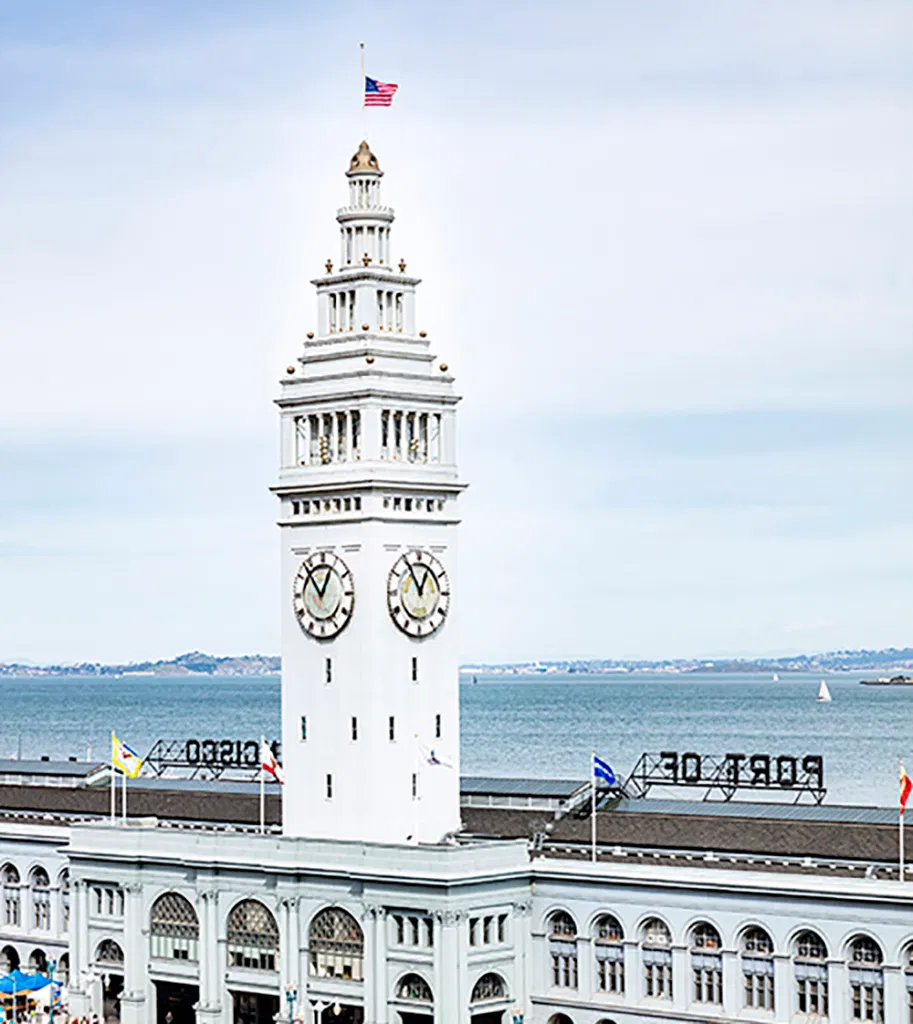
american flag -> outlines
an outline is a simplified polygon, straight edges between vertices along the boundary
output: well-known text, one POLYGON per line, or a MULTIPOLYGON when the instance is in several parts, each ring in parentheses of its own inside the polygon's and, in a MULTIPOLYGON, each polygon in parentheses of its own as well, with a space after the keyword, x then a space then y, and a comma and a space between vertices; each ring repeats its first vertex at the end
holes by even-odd
POLYGON ((394 95, 398 88, 397 84, 381 82, 366 76, 365 83, 364 106, 368 107, 377 106, 391 106, 394 95))

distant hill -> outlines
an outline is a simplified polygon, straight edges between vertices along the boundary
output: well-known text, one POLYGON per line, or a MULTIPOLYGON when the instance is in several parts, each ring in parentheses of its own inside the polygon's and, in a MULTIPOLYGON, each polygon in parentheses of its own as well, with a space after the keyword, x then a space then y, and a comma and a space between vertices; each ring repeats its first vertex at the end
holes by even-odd
POLYGON ((279 656, 253 655, 233 657, 219 657, 195 651, 178 656, 174 659, 123 664, 82 663, 70 665, 0 664, 0 676, 34 677, 135 676, 155 675, 160 676, 180 676, 197 675, 234 677, 241 676, 261 676, 278 674, 282 668, 279 656))
POLYGON ((798 655, 775 658, 737 659, 676 659, 655 661, 641 660, 574 660, 464 666, 463 672, 503 674, 595 674, 604 675, 645 672, 678 674, 701 673, 766 673, 777 674, 795 672, 813 673, 818 672, 859 671, 881 673, 898 670, 913 669, 913 647, 875 650, 846 650, 807 655, 798 655))
MULTIPOLYGON (((767 673, 861 671, 880 674, 913 669, 913 647, 875 650, 849 650, 774 658, 743 659, 599 660, 540 661, 520 663, 467 665, 462 668, 463 673, 504 674, 557 674, 610 675, 634 673, 767 673)), ((84 663, 68 665, 39 665, 31 663, 0 663, 0 677, 166 676, 201 676, 228 677, 277 675, 281 670, 281 658, 273 655, 251 655, 232 657, 221 657, 193 651, 169 660, 149 661, 125 664, 84 663)))

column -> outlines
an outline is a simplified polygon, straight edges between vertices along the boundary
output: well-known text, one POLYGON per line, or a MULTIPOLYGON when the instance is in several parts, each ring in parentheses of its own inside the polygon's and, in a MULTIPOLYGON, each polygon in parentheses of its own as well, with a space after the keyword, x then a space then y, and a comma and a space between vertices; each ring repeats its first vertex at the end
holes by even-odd
POLYGON ((590 1001, 593 993, 593 980, 592 959, 593 953, 591 941, 589 937, 577 935, 577 955, 578 965, 577 969, 578 981, 578 992, 581 998, 590 1001))
POLYGON ((221 1015, 221 995, 222 963, 219 957, 217 926, 218 902, 218 890, 210 889, 202 892, 199 913, 200 932, 199 941, 199 997, 196 1011, 198 1024, 217 1024, 221 1015))
POLYGON ((722 954, 723 976, 723 1005, 724 1015, 733 1017, 737 1016, 742 1006, 742 994, 743 990, 739 956, 734 950, 724 950, 722 954))
POLYGON ((688 961, 688 949, 684 946, 680 945, 672 947, 673 999, 673 1005, 678 1009, 685 1010, 690 1004, 690 973, 688 961))
POLYGON ((511 938, 515 951, 515 986, 514 999, 515 1005, 521 1007, 526 1019, 532 1019, 532 1007, 530 998, 533 976, 531 920, 532 903, 525 901, 514 904, 511 924, 512 932, 511 938))
POLYGON ((794 996, 792 962, 790 956, 786 954, 774 954, 774 990, 775 1020, 779 1022, 786 1022, 791 1019, 794 996))
POLYGON ((434 1000, 434 1024, 445 1024, 442 1003, 443 993, 446 986, 444 979, 444 967, 441 952, 443 941, 443 926, 444 912, 436 911, 433 917, 434 948, 435 952, 432 972, 434 1000))
POLYGON ((435 958, 440 966, 440 990, 434 993, 435 1024, 463 1024, 468 1018, 467 1012, 468 994, 464 991, 466 983, 466 945, 469 935, 464 935, 466 914, 462 912, 444 911, 441 917, 441 935, 435 958))
POLYGON ((92 1011, 90 997, 90 983, 88 975, 90 964, 90 953, 88 949, 88 887, 85 881, 73 879, 71 885, 70 957, 71 979, 68 991, 70 1017, 90 1015, 92 1011))
POLYGON ((387 938, 386 930, 387 926, 387 914, 385 908, 377 905, 374 909, 374 949, 373 964, 374 982, 373 986, 375 1007, 375 1024, 387 1024, 388 1019, 387 976, 386 964, 387 938))
POLYGON ((843 962, 829 962, 828 967, 829 999, 829 1019, 833 1021, 846 1021, 850 1019, 849 981, 846 966, 843 962))
POLYGON ((467 922, 468 914, 463 911, 456 911, 454 915, 456 919, 456 929, 458 957, 457 961, 458 983, 458 1002, 456 1008, 456 1013, 453 1019, 464 1024, 468 1024, 470 1019, 469 1008, 471 992, 469 984, 468 963, 468 927, 467 922))
POLYGON ((146 996, 145 985, 148 974, 147 954, 145 936, 143 926, 143 895, 142 884, 131 883, 124 885, 125 902, 124 925, 124 987, 121 997, 121 1024, 145 1024, 146 1016, 146 996))
POLYGON ((909 1013, 906 1005, 907 1001, 906 981, 903 969, 898 966, 885 966, 883 970, 884 980, 884 1021, 904 1021, 904 1015, 909 1013))
POLYGON ((377 1001, 375 971, 376 967, 375 960, 376 935, 375 928, 375 920, 376 912, 380 908, 373 904, 362 904, 361 925, 364 938, 364 960, 363 979, 364 1001, 364 1015, 366 1024, 375 1024, 377 1011, 376 1007, 377 1001))
POLYGON ((626 1003, 635 1004, 639 1003, 643 997, 643 971, 640 956, 639 943, 635 940, 627 939, 623 941, 624 957, 624 999, 626 1003))

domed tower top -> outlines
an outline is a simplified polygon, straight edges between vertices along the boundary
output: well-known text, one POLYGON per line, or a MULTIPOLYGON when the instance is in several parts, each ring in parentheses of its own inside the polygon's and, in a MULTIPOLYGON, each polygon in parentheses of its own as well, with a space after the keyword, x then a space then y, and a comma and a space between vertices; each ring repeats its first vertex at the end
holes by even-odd
POLYGON ((350 175, 368 172, 379 174, 383 173, 380 169, 378 160, 371 150, 367 142, 363 140, 359 146, 358 150, 351 159, 349 169, 346 173, 350 175))

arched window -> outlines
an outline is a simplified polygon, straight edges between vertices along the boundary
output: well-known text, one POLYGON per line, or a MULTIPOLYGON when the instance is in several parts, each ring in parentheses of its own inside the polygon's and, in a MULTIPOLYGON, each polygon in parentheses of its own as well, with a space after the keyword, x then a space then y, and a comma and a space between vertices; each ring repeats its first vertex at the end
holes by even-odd
POLYGON ((169 892, 159 897, 152 906, 150 918, 151 953, 152 958, 198 961, 199 933, 199 922, 194 907, 186 898, 177 893, 169 892))
POLYGON ((749 1008, 774 1010, 774 976, 773 943, 768 933, 758 926, 746 930, 742 935, 741 944, 742 967, 745 997, 744 1005, 749 1008))
POLYGON ((649 997, 670 1000, 672 996, 672 938, 668 928, 663 921, 657 918, 652 918, 645 922, 641 931, 641 944, 644 973, 644 994, 649 997))
POLYGON ((276 971, 279 947, 279 933, 275 919, 270 911, 257 900, 244 900, 235 906, 229 914, 227 926, 228 960, 230 966, 269 971, 276 971))
POLYGON ((6 925, 17 927, 21 924, 20 903, 20 877, 16 868, 11 864, 6 864, 2 870, 2 876, 4 907, 4 921, 6 925))
POLYGON ((852 940, 849 947, 848 969, 851 995, 851 1021, 881 1022, 884 1020, 884 980, 882 967, 883 959, 882 950, 876 941, 864 936, 859 936, 852 940))
POLYGON ((45 952, 41 948, 36 948, 30 954, 28 963, 29 971, 34 972, 42 973, 46 974, 48 970, 47 959, 45 952))
POLYGON ((622 944, 624 935, 622 926, 614 916, 608 914, 597 918, 594 927, 594 949, 596 965, 596 980, 598 990, 615 994, 624 994, 624 948, 622 944))
POLYGON ((503 978, 496 973, 490 972, 480 977, 473 988, 470 1001, 474 1004, 507 999, 507 990, 503 978))
POLYGON ((557 911, 550 916, 548 924, 548 939, 552 970, 552 984, 557 987, 576 989, 578 984, 577 935, 577 928, 573 919, 567 912, 557 911))
POLYGON ((64 869, 60 874, 58 883, 60 894, 61 918, 62 931, 69 931, 70 905, 70 883, 68 870, 64 869))
POLYGON ((913 1024, 913 943, 906 950, 903 956, 902 961, 904 968, 905 979, 907 995, 908 1011, 910 1024, 913 1024))
POLYGON ((319 977, 334 977, 359 981, 363 979, 364 936, 361 928, 354 917, 341 908, 332 907, 320 912, 312 921, 309 933, 309 954, 310 974, 319 977))
POLYGON ((0 952, 0 973, 7 974, 17 969, 20 964, 20 958, 18 953, 14 947, 10 946, 4 946, 0 952))
POLYGON ((105 939, 99 945, 96 951, 95 962, 99 965, 118 966, 122 967, 124 962, 124 956, 123 951, 119 944, 111 939, 105 939))
POLYGON ((433 1000, 432 990, 424 978, 417 974, 411 973, 404 976, 399 983, 396 990, 396 998, 404 1001, 431 1004, 433 1000))
POLYGON ((574 1024, 573 1020, 566 1014, 562 1013, 557 1013, 548 1018, 548 1024, 574 1024))
POLYGON ((804 930, 796 938, 794 944, 794 964, 798 1012, 805 1014, 814 1014, 824 1017, 828 1016, 829 997, 828 988, 827 948, 823 940, 815 933, 809 930, 804 930))
POLYGON ((69 958, 68 953, 62 953, 58 959, 57 969, 55 973, 55 980, 65 987, 69 984, 69 958))
POLYGON ((694 1001, 699 1003, 722 1005, 722 942, 719 932, 709 923, 704 922, 694 926, 691 931, 691 963, 694 1001))
POLYGON ((32 925, 35 930, 50 930, 50 881, 47 872, 40 866, 32 870, 30 880, 32 911, 32 925))

